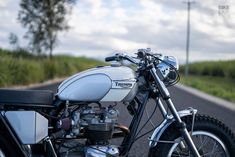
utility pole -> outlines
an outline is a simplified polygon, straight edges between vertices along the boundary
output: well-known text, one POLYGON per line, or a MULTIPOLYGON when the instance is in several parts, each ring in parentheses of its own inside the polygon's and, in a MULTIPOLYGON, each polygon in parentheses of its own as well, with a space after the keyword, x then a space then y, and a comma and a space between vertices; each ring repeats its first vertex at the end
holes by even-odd
POLYGON ((189 48, 190 44, 189 46, 190 42, 190 15, 191 5, 196 2, 188 0, 187 2, 183 2, 187 4, 187 27, 186 42, 186 59, 185 70, 185 74, 186 78, 188 76, 189 68, 189 48))

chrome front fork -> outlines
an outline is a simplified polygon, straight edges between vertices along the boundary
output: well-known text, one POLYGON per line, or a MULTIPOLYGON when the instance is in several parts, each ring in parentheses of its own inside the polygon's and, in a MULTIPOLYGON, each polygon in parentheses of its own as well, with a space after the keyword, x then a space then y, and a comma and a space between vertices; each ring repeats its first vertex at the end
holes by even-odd
POLYGON ((170 94, 168 90, 163 82, 159 77, 158 74, 161 71, 157 72, 156 68, 152 65, 150 71, 155 81, 162 98, 164 99, 166 103, 170 110, 172 114, 175 119, 175 120, 183 138, 190 149, 190 150, 195 157, 200 157, 200 155, 186 127, 186 125, 181 119, 170 97, 170 94))
POLYGON ((166 102, 171 112, 177 123, 179 129, 186 143, 190 149, 192 153, 195 157, 200 157, 200 156, 199 152, 198 152, 196 147, 186 127, 186 124, 182 121, 173 104, 170 98, 166 101, 166 102))

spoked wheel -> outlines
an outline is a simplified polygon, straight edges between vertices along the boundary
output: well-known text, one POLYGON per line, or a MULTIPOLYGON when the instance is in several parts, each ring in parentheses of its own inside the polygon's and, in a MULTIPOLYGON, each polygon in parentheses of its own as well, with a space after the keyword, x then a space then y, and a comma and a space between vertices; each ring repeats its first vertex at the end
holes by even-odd
MULTIPOLYGON (((203 157, 229 157, 229 153, 228 150, 225 145, 218 137, 211 133, 204 131, 194 131, 193 134, 192 138, 194 142, 194 143, 198 150, 200 155, 203 157)), ((173 144, 173 145, 170 149, 168 154, 167 157, 190 157, 192 156, 190 151, 189 150, 186 146, 186 144, 182 141, 183 142, 173 144)))
MULTIPOLYGON (((230 130, 221 122, 213 118, 207 116, 197 115, 195 117, 194 130, 193 128, 192 138, 197 149, 201 157, 235 157, 235 140, 234 136, 230 130)), ((177 129, 176 124, 173 124, 166 130, 160 139, 160 141, 173 141, 177 142, 173 144, 171 143, 158 143, 156 147, 151 148, 149 153, 149 157, 193 157, 182 137, 181 138, 180 133, 177 129)), ((191 133, 192 117, 186 117, 181 119, 186 123, 188 131, 191 133)))

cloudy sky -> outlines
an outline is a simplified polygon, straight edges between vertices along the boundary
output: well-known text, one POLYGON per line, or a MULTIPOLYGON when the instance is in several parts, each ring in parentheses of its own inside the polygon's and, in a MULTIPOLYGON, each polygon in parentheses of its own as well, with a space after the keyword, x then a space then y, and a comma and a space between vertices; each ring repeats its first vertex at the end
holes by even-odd
MULTIPOLYGON (((122 51, 132 54, 139 48, 151 47, 154 52, 176 56, 183 64, 185 59, 186 25, 187 14, 186 9, 186 4, 181 0, 78 0, 76 5, 73 9, 72 14, 67 18, 71 29, 67 32, 59 34, 59 43, 55 50, 55 53, 65 53, 75 55, 81 55, 102 58, 115 52, 122 51)), ((192 6, 191 15, 191 32, 190 55, 190 61, 207 60, 235 59, 235 0, 196 0, 192 6), (224 6, 229 9, 220 9, 224 6)), ((19 23, 16 19, 19 8, 19 0, 0 0, 0 47, 9 48, 8 39, 10 31, 22 37, 26 31, 19 23)), ((21 38, 21 45, 25 45, 26 41, 21 38)))

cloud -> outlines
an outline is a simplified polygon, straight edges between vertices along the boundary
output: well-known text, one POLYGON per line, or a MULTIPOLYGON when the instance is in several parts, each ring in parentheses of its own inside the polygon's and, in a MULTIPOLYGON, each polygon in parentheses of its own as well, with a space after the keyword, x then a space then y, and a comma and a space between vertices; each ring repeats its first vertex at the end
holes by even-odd
MULTIPOLYGON (((154 51, 177 56, 182 63, 185 58, 186 28, 186 21, 187 17, 186 6, 182 1, 176 0, 164 0, 160 1, 152 0, 108 0, 79 0, 73 10, 68 21, 71 28, 68 32, 60 33, 58 46, 55 50, 55 53, 67 53, 75 55, 97 56, 98 57, 107 55, 118 50, 134 52, 139 48, 151 47, 154 51)), ((205 60, 235 58, 235 9, 231 9, 235 6, 235 1, 229 0, 208 0, 206 1, 197 1, 192 5, 191 16, 191 29, 190 52, 190 61, 201 60, 205 60), (223 15, 218 14, 218 5, 230 5, 229 11, 223 15)), ((0 3, 1 12, 0 17, 0 43, 2 47, 6 47, 7 43, 7 37, 10 32, 14 32, 22 36, 26 30, 22 28, 16 19, 19 6, 14 0, 1 0, 0 3), (10 5, 14 2, 14 6, 10 5)))
POLYGON ((0 8, 5 8, 7 5, 7 1, 0 1, 0 8))
POLYGON ((23 38, 24 32, 26 31, 20 24, 18 20, 17 22, 17 18, 19 7, 19 0, 1 0, 0 3, 0 42, 0 47, 9 49, 10 47, 8 38, 10 33, 14 33, 19 36, 21 45, 25 46, 26 45, 26 41, 23 38))

